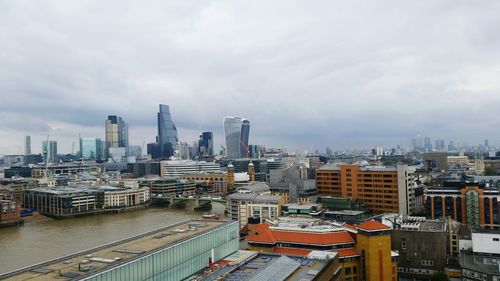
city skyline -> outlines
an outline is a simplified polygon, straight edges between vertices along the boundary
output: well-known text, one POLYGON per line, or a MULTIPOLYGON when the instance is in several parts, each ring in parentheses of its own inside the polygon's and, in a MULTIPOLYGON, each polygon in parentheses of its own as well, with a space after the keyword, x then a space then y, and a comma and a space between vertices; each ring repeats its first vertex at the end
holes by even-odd
POLYGON ((473 3, 451 1, 407 3, 379 2, 362 4, 326 1, 317 3, 259 2, 245 3, 223 2, 157 2, 149 6, 103 4, 99 2, 71 3, 43 1, 29 4, 17 1, 0 3, 0 17, 5 23, 0 29, 2 76, 0 114, 0 154, 23 154, 23 136, 30 134, 33 152, 38 152, 47 135, 58 142, 58 152, 69 152, 78 135, 104 139, 102 121, 108 114, 117 114, 129 122, 130 144, 154 142, 156 134, 155 111, 159 103, 169 104, 175 113, 174 119, 181 141, 192 142, 203 131, 214 131, 214 148, 225 142, 220 120, 227 115, 244 116, 252 121, 251 144, 264 144, 271 147, 322 151, 327 146, 335 149, 405 145, 419 133, 434 139, 455 140, 475 145, 489 138, 491 145, 498 144, 496 109, 500 103, 500 83, 496 78, 500 63, 500 41, 495 39, 500 20, 496 14, 500 3, 493 1, 473 3), (116 17, 108 17, 112 10, 116 17))

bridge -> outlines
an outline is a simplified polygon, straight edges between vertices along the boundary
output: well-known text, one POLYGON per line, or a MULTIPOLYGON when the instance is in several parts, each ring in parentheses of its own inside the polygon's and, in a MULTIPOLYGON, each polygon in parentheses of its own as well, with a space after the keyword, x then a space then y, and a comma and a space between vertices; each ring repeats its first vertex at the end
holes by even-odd
POLYGON ((171 206, 183 207, 183 204, 190 202, 195 202, 195 209, 198 207, 206 207, 211 206, 212 202, 218 203, 226 205, 226 200, 221 197, 203 196, 199 196, 177 197, 178 196, 163 197, 153 196, 152 201, 155 203, 167 203, 171 206))

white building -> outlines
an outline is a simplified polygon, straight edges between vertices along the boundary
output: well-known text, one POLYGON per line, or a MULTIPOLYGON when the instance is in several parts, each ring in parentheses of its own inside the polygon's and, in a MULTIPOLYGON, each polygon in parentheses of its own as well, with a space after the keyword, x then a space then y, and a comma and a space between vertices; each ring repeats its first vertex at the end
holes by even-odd
POLYGON ((207 172, 211 172, 220 173, 222 172, 219 164, 214 162, 195 161, 187 160, 172 160, 170 161, 161 161, 160 165, 161 177, 178 177, 184 174, 190 173, 207 172))
POLYGON ((150 192, 149 187, 135 188, 128 189, 124 189, 112 187, 101 187, 101 189, 105 189, 104 196, 104 203, 103 208, 110 208, 127 207, 136 206, 148 203, 150 200, 150 192))

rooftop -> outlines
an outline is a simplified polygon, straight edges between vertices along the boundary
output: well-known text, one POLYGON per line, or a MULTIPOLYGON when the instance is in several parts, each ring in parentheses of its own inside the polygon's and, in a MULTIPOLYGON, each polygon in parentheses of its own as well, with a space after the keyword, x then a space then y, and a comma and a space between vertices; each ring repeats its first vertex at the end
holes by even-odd
POLYGON ((0 280, 28 280, 32 281, 51 280, 78 280, 93 275, 97 273, 131 261, 180 242, 190 238, 220 227, 229 222, 222 221, 211 221, 189 220, 177 224, 168 226, 123 240, 119 241, 49 261, 0 275, 0 280))
POLYGON ((370 232, 375 231, 379 231, 388 230, 391 228, 377 221, 367 221, 357 225, 357 228, 362 230, 370 232))
POLYGON ((299 257, 292 255, 281 255, 256 253, 249 258, 237 263, 232 262, 216 271, 202 280, 208 281, 217 280, 222 277, 225 281, 235 281, 252 280, 267 281, 265 280, 280 281, 288 280, 293 281, 304 281, 313 280, 323 268, 328 265, 330 258, 336 256, 330 252, 328 255, 315 254, 308 257, 299 257))

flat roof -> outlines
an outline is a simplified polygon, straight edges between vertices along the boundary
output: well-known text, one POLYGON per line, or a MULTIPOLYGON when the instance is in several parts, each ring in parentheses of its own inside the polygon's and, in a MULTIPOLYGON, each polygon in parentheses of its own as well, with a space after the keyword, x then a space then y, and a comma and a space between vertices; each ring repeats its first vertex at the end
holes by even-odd
POLYGON ((233 263, 216 271, 212 274, 205 277, 201 280, 208 281, 212 281, 224 276, 224 280, 234 280, 238 281, 247 280, 266 280, 281 281, 285 280, 296 281, 302 281, 313 280, 322 269, 329 264, 329 259, 319 259, 289 255, 283 255, 268 253, 256 253, 240 263, 233 263))
POLYGON ((228 221, 218 221, 188 220, 176 224, 167 226, 129 238, 63 257, 31 266, 18 270, 0 275, 0 280, 28 280, 32 281, 59 280, 77 280, 94 275, 105 270, 111 269, 117 266, 134 260, 198 235, 223 226, 231 222, 228 221))

